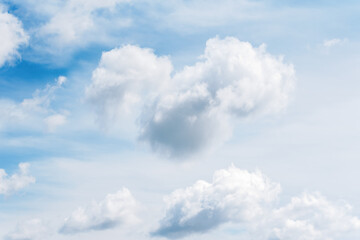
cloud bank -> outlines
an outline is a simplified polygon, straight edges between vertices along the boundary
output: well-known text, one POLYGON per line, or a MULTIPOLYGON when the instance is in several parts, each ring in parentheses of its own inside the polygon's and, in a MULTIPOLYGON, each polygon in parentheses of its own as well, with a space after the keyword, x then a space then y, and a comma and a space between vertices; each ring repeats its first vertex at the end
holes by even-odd
POLYGON ((216 171, 212 182, 200 181, 189 187, 175 191, 165 199, 167 207, 165 216, 160 222, 160 227, 151 235, 165 237, 174 239, 184 237, 194 233, 204 233, 216 228, 225 223, 232 223, 239 224, 239 228, 244 229, 252 239, 264 240, 269 239, 283 240, 288 239, 342 239, 356 230, 360 230, 360 219, 351 214, 351 207, 346 204, 338 204, 332 203, 318 193, 313 194, 305 193, 299 197, 293 197, 289 203, 282 207, 277 207, 277 201, 280 191, 280 185, 273 182, 259 172, 248 172, 232 166, 228 169, 216 171))
POLYGON ((4 169, 0 169, 0 194, 7 195, 9 195, 26 187, 30 184, 35 182, 35 178, 30 175, 29 174, 29 168, 30 164, 28 163, 20 163, 18 172, 10 176, 6 173, 4 169))
POLYGON ((59 232, 63 234, 74 234, 94 230, 103 230, 113 228, 120 224, 131 223, 137 221, 136 213, 137 209, 137 204, 135 200, 128 189, 124 188, 123 189, 114 194, 108 194, 105 199, 99 202, 93 202, 90 206, 83 208, 82 206, 72 213, 70 217, 66 218, 64 223, 59 232))
POLYGON ((4 6, 0 5, 0 31, 1 35, 0 40, 0 68, 7 62, 12 62, 20 57, 20 53, 18 52, 19 48, 27 44, 29 38, 22 26, 22 23, 14 16, 6 11, 4 6))
POLYGON ((86 90, 87 99, 95 107, 98 117, 106 122, 108 118, 117 119, 126 115, 128 110, 132 113, 138 123, 139 131, 139 139, 150 144, 153 150, 164 153, 170 156, 180 157, 189 155, 205 149, 210 146, 220 144, 231 136, 234 121, 261 115, 276 113, 284 109, 289 101, 289 95, 294 87, 295 75, 293 65, 284 63, 282 58, 273 56, 267 53, 264 45, 256 48, 249 43, 240 41, 232 36, 223 39, 215 38, 207 40, 205 51, 198 62, 191 66, 187 66, 181 71, 173 72, 173 68, 168 56, 157 57, 152 50, 129 45, 103 53, 98 67, 93 73, 92 82, 86 90))

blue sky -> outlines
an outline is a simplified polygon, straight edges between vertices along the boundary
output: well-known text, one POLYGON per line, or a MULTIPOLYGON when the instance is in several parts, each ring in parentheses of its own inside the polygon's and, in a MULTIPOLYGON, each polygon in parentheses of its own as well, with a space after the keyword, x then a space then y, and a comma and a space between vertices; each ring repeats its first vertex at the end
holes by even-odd
POLYGON ((297 1, 243 0, 210 1, 106 0, 100 2, 93 0, 0 0, 0 238, 5 240, 78 239, 124 239, 135 240, 162 239, 209 240, 221 238, 225 240, 240 239, 270 240, 301 239, 358 239, 360 235, 360 191, 356 184, 360 179, 358 172, 359 140, 359 68, 360 38, 358 29, 360 5, 358 1, 297 1))

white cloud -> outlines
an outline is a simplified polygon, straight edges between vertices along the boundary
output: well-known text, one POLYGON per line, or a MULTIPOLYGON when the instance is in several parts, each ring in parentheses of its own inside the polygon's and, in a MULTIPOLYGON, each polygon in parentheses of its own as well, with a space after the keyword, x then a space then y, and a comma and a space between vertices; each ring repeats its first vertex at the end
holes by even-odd
POLYGON ((49 116, 44 119, 45 123, 47 126, 48 133, 49 132, 55 132, 57 128, 65 124, 66 122, 66 116, 61 114, 54 114, 49 116))
POLYGON ((21 127, 26 127, 27 130, 37 128, 40 130, 43 126, 44 122, 49 131, 54 130, 57 124, 57 126, 61 123, 65 123, 58 113, 54 114, 54 110, 51 109, 51 103, 54 99, 56 90, 62 87, 66 80, 66 77, 60 76, 56 81, 54 85, 49 84, 43 89, 35 91, 32 98, 28 98, 19 103, 13 101, 8 99, 0 99, 0 129, 4 129, 9 130, 13 128, 18 129, 21 127), (57 122, 55 123, 55 119, 57 122))
POLYGON ((280 190, 280 186, 272 182, 259 172, 252 173, 247 171, 241 170, 235 167, 230 167, 229 169, 216 171, 211 183, 204 181, 199 181, 192 186, 187 188, 174 191, 171 195, 165 198, 166 206, 166 215, 162 221, 160 227, 153 235, 171 238, 176 238, 183 237, 192 233, 208 231, 224 223, 232 221, 245 223, 258 221, 264 214, 264 205, 275 200, 280 190))
POLYGON ((326 40, 323 42, 323 46, 328 48, 338 45, 340 45, 346 42, 348 40, 346 39, 340 39, 336 38, 334 39, 326 40))
POLYGON ((216 228, 225 223, 232 223, 241 225, 241 229, 253 239, 263 240, 270 239, 284 240, 289 239, 305 239, 309 240, 324 239, 343 239, 356 231, 359 235, 360 225, 360 219, 351 214, 351 207, 346 204, 333 204, 319 194, 309 194, 305 193, 301 196, 292 198, 289 204, 282 207, 277 207, 277 201, 280 190, 280 185, 273 182, 259 172, 249 172, 233 167, 215 172, 212 182, 200 181, 189 187, 175 191, 165 199, 167 207, 165 217, 161 220, 159 228, 151 234, 171 238, 181 238, 196 233, 204 233, 216 228))
POLYGON ((279 239, 290 239, 288 240, 307 239, 317 240, 326 239, 343 239, 345 234, 355 229, 360 231, 360 219, 351 215, 351 207, 347 204, 335 204, 330 202, 324 197, 317 193, 313 194, 304 193, 302 196, 292 198, 290 203, 281 208, 277 209, 273 212, 275 225, 273 228, 273 234, 279 239))
POLYGON ((70 217, 66 218, 64 224, 61 228, 59 232, 63 234, 72 234, 94 230, 103 230, 113 228, 120 224, 133 223, 138 221, 136 215, 137 207, 137 203, 128 189, 124 188, 123 189, 114 194, 108 194, 105 199, 99 202, 94 202, 89 206, 85 208, 81 207, 72 213, 70 217))
POLYGON ((41 219, 39 219, 35 218, 21 223, 16 226, 15 230, 6 235, 4 239, 7 240, 29 240, 46 239, 44 238, 46 235, 48 230, 41 219))
POLYGON ((34 38, 37 42, 34 41, 34 48, 42 52, 49 53, 57 57, 57 64, 61 64, 62 58, 67 58, 69 54, 92 43, 97 43, 106 44, 114 42, 113 36, 121 29, 131 25, 131 19, 122 16, 117 7, 121 5, 129 2, 129 0, 108 0, 102 1, 68 0, 63 1, 53 1, 50 3, 45 3, 44 12, 39 13, 34 10, 38 5, 38 1, 33 1, 30 5, 22 3, 27 10, 33 14, 40 14, 45 15, 42 20, 46 18, 45 22, 33 30, 34 34, 34 38))
POLYGON ((140 139, 150 143, 153 149, 171 156, 183 156, 197 152, 215 144, 219 144, 230 137, 234 119, 242 119, 254 116, 278 112, 285 108, 289 100, 289 95, 293 88, 295 76, 293 66, 283 63, 282 57, 275 57, 267 53, 263 45, 255 49, 250 43, 242 42, 235 38, 229 37, 224 39, 214 38, 207 41, 205 52, 200 61, 191 66, 187 66, 181 71, 172 74, 172 65, 167 57, 157 57, 148 49, 143 49, 133 46, 128 46, 103 53, 99 66, 93 73, 92 83, 87 90, 87 95, 97 110, 98 116, 111 115, 115 118, 120 118, 126 114, 126 110, 117 106, 130 106, 126 103, 137 100, 139 107, 126 107, 134 112, 140 127, 140 139))
POLYGON ((4 169, 0 169, 0 194, 8 195, 20 190, 26 187, 30 184, 35 182, 35 178, 30 175, 29 174, 29 168, 30 164, 28 163, 20 163, 18 172, 10 176, 6 173, 4 169))
POLYGON ((41 30, 41 33, 51 36, 52 35, 56 37, 58 42, 64 43, 68 43, 76 41, 83 40, 83 35, 87 32, 95 28, 96 28, 96 11, 102 9, 114 9, 117 4, 125 2, 128 2, 128 0, 115 0, 95 1, 73 0, 68 0, 63 3, 56 14, 51 18, 49 22, 44 25, 41 30))
POLYGON ((14 16, 6 11, 4 6, 0 5, 0 31, 1 35, 0 42, 0 68, 7 62, 12 62, 21 56, 18 51, 20 47, 26 45, 28 42, 29 37, 25 32, 20 21, 14 16))
POLYGON ((157 57, 151 49, 143 49, 136 46, 127 45, 120 48, 114 49, 108 52, 103 53, 98 67, 93 73, 91 85, 86 88, 86 96, 89 102, 93 104, 96 110, 98 118, 102 125, 114 120, 131 115, 134 110, 145 101, 157 94, 164 84, 168 84, 170 78, 170 74, 173 68, 170 60, 166 57, 157 57))

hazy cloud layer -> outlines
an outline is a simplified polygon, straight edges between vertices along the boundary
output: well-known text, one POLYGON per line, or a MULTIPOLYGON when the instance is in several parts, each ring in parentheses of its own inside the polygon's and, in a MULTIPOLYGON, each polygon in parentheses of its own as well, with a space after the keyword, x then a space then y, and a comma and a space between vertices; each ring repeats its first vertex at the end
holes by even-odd
POLYGON ((212 145, 218 145, 230 137, 234 121, 254 116, 280 112, 288 105, 289 95, 294 86, 295 74, 292 65, 283 63, 282 57, 275 57, 267 53, 263 45, 258 48, 253 47, 250 43, 242 42, 235 38, 228 37, 224 39, 214 38, 207 41, 205 51, 200 60, 192 66, 186 66, 183 70, 172 74, 172 66, 170 60, 166 57, 158 57, 150 50, 128 45, 118 49, 103 53, 99 66, 93 73, 92 83, 87 89, 87 96, 90 102, 94 105, 99 117, 104 120, 104 117, 120 118, 125 116, 129 110, 138 121, 140 132, 140 139, 149 143, 153 149, 171 156, 185 156, 202 150, 212 145))
POLYGON ((0 194, 7 195, 11 194, 22 189, 26 187, 30 184, 35 182, 35 178, 33 176, 29 175, 29 168, 30 164, 28 163, 20 163, 19 165, 19 169, 17 172, 10 176, 6 173, 4 169, 0 169, 0 194))
POLYGON ((86 207, 80 207, 72 213, 70 217, 66 218, 64 223, 59 232, 63 234, 72 234, 94 230, 103 230, 113 228, 120 224, 132 223, 137 221, 137 217, 135 216, 137 209, 137 204, 135 200, 128 189, 124 188, 123 189, 114 194, 108 194, 105 199, 99 202, 94 202, 90 205, 86 207))
POLYGON ((27 221, 17 224, 16 228, 11 232, 4 237, 4 240, 31 240, 46 239, 43 237, 45 237, 48 231, 47 227, 44 224, 42 220, 38 219, 32 219, 27 221))
POLYGON ((160 221, 160 227, 151 235, 172 238, 178 238, 187 236, 194 233, 204 233, 226 223, 238 223, 252 239, 264 240, 269 239, 283 240, 288 239, 342 239, 356 230, 360 230, 360 219, 351 214, 351 207, 345 203, 339 204, 332 203, 318 193, 312 194, 305 193, 301 196, 292 198, 290 202, 282 207, 277 207, 277 201, 280 190, 279 184, 273 182, 259 172, 249 172, 233 167, 215 172, 212 182, 200 181, 187 188, 177 190, 164 199, 167 205, 165 217, 160 221))
POLYGON ((1 35, 0 40, 0 68, 7 62, 12 62, 20 57, 20 53, 18 51, 20 47, 26 45, 28 42, 29 37, 24 30, 20 21, 13 15, 8 13, 3 5, 0 4, 0 31, 1 35))

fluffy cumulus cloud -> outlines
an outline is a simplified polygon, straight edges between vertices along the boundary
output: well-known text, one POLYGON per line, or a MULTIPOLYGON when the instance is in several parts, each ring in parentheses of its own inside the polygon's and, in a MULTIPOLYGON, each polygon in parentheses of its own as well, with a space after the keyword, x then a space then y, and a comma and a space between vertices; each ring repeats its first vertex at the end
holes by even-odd
POLYGON ((103 230, 113 228, 120 224, 133 223, 138 221, 136 216, 137 206, 136 200, 133 197, 129 190, 125 188, 114 194, 108 194, 105 199, 99 202, 93 202, 90 206, 83 208, 82 206, 72 213, 70 217, 66 218, 64 223, 59 232, 63 234, 72 234, 94 230, 103 230))
POLYGON ((167 205, 166 216, 161 222, 161 226, 153 235, 177 238, 185 236, 192 233, 209 231, 223 223, 231 221, 242 222, 246 223, 258 221, 265 214, 263 206, 274 200, 280 191, 280 186, 272 182, 259 172, 251 173, 234 167, 228 169, 215 172, 212 182, 199 181, 192 186, 184 189, 177 190, 165 199, 167 205))
POLYGON ((66 114, 64 113, 57 112, 51 108, 51 104, 55 97, 56 92, 65 82, 67 78, 60 76, 53 85, 49 84, 43 89, 35 91, 32 98, 28 98, 19 103, 13 101, 9 99, 0 99, 0 130, 18 129, 23 127, 28 130, 31 129, 46 130, 44 131, 54 132, 56 128, 66 123, 66 114))
POLYGON ((4 238, 6 240, 33 240, 44 239, 47 234, 48 230, 47 228, 41 219, 30 219, 30 220, 17 224, 16 228, 11 232, 7 234, 4 238))
POLYGON ((89 102, 95 107, 99 121, 103 124, 132 114, 134 108, 139 108, 145 100, 150 100, 157 95, 158 91, 169 82, 172 69, 172 65, 170 61, 167 57, 157 57, 151 49, 144 49, 136 46, 126 45, 126 46, 103 53, 98 68, 93 72, 92 83, 86 88, 86 95, 89 102))
POLYGON ((360 219, 351 214, 351 207, 346 204, 336 204, 329 201, 318 193, 312 194, 305 193, 301 196, 292 198, 289 204, 278 207, 277 201, 280 191, 280 185, 273 182, 259 172, 248 172, 232 166, 228 169, 215 172, 212 182, 200 181, 187 188, 177 190, 164 199, 167 205, 165 217, 160 222, 160 227, 152 235, 170 238, 180 238, 195 233, 204 233, 226 223, 239 224, 252 239, 264 240, 271 239, 283 240, 288 239, 320 239, 342 239, 356 231, 359 237, 360 219))
POLYGON ((29 37, 24 30, 20 21, 14 16, 6 11, 5 7, 0 4, 0 31, 1 35, 0 40, 0 68, 7 62, 12 62, 21 56, 18 51, 20 47, 26 45, 28 42, 29 37))
POLYGON ((35 178, 33 176, 29 175, 29 163, 20 163, 18 172, 17 172, 10 176, 6 173, 4 169, 0 169, 0 194, 7 195, 11 194, 22 189, 35 182, 35 178))
POLYGON ((94 71, 91 85, 87 89, 87 97, 95 106, 100 116, 105 115, 100 111, 105 111, 107 115, 121 117, 127 112, 117 106, 129 106, 128 102, 137 102, 137 108, 129 108, 137 117, 140 133, 139 138, 149 143, 154 150, 159 151, 171 156, 183 156, 200 151, 211 145, 218 144, 229 138, 234 121, 255 116, 279 112, 285 108, 289 101, 289 95, 294 85, 295 73, 292 65, 284 63, 282 58, 273 56, 267 53, 264 45, 257 48, 246 42, 242 42, 235 38, 229 37, 224 39, 214 38, 207 41, 205 51, 198 62, 191 66, 186 66, 182 71, 172 72, 172 65, 167 57, 157 57, 150 49, 144 49, 134 46, 127 46, 104 53, 98 68, 94 71))

